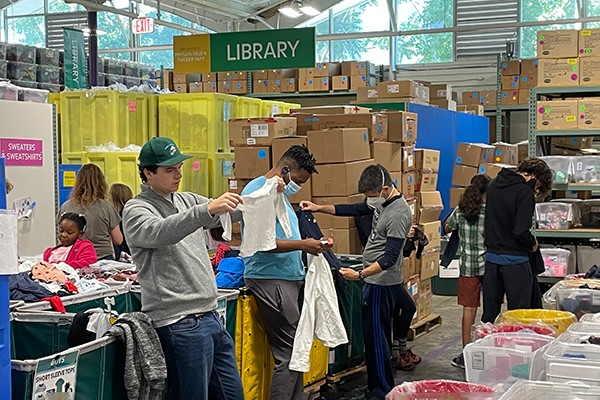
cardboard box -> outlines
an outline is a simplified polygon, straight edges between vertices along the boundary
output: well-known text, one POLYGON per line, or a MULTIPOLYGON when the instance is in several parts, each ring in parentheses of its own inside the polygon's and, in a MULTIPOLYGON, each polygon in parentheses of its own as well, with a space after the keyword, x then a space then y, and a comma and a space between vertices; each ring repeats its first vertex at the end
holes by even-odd
POLYGON ((334 128, 334 129, 314 131, 308 131, 308 145, 309 149, 317 161, 317 164, 325 164, 340 163, 363 160, 371 158, 371 150, 369 144, 369 140, 368 133, 366 128, 334 128))
POLYGON ((267 80, 268 78, 268 71, 266 70, 258 70, 252 72, 252 79, 255 80, 267 80))
POLYGON ((187 93, 187 85, 184 81, 184 83, 174 83, 173 86, 173 90, 178 93, 187 93))
POLYGON ((429 317, 432 313, 432 293, 426 294, 420 294, 419 298, 416 304, 417 308, 417 313, 416 313, 418 321, 423 320, 429 317))
POLYGON ((521 72, 521 64, 520 60, 509 60, 507 61, 503 61, 500 66, 502 71, 502 75, 504 76, 513 75, 519 75, 521 72))
POLYGON ((274 118, 258 118, 238 119, 230 120, 229 124, 230 142, 232 146, 270 145, 273 139, 277 137, 290 136, 296 136, 296 129, 297 125, 296 118, 288 117, 278 117, 274 118))
POLYGON ((576 137, 566 137, 552 138, 552 142, 553 146, 556 146, 565 148, 578 150, 585 149, 591 149, 593 142, 593 137, 588 137, 578 136, 576 137))
POLYGON ((337 91, 346 91, 350 89, 350 80, 348 76, 333 76, 332 78, 331 76, 332 86, 332 90, 337 91))
POLYGON ((456 164, 459 164, 469 166, 476 167, 483 163, 491 163, 494 159, 495 147, 490 145, 484 144, 463 143, 459 143, 456 158, 456 164))
POLYGON ((453 100, 432 100, 429 102, 431 106, 434 106, 439 108, 446 109, 452 111, 456 111, 457 103, 453 100))
POLYGON ((580 58, 580 78, 579 85, 600 85, 600 57, 590 57, 588 58, 580 58))
POLYGON ((217 81, 224 81, 228 80, 233 81, 243 80, 247 80, 248 76, 248 72, 242 71, 234 71, 230 72, 221 72, 217 73, 217 81))
POLYGON ((417 170, 416 173, 416 181, 415 190, 416 192, 425 191, 437 191, 438 176, 438 172, 433 172, 417 170))
POLYGON ((377 87, 378 91, 378 97, 387 99, 392 98, 404 98, 402 97, 418 98, 417 91, 418 84, 414 81, 389 81, 378 83, 377 87))
POLYGON ((341 75, 353 76, 360 75, 367 75, 367 62, 361 61, 346 61, 341 63, 341 75))
POLYGON ((416 93, 417 95, 417 99, 425 103, 429 103, 431 99, 430 98, 430 91, 429 87, 418 81, 416 93))
POLYGON ((557 100, 555 101, 538 101, 536 107, 537 112, 536 117, 536 126, 538 130, 563 130, 578 129, 578 123, 577 119, 578 113, 578 100, 557 100))
POLYGON ((403 172, 412 171, 415 169, 415 150, 414 146, 405 146, 403 147, 402 148, 402 167, 401 171, 403 172))
POLYGON ((430 279, 438 274, 440 258, 440 250, 435 250, 437 251, 425 252, 423 253, 420 262, 420 279, 423 280, 430 279))
POLYGON ((268 93, 281 93, 281 89, 282 81, 281 79, 271 79, 267 80, 267 89, 268 93))
POLYGON ((330 229, 323 232, 325 236, 333 238, 333 246, 332 251, 336 254, 348 254, 353 255, 362 254, 362 247, 358 233, 357 228, 353 228, 349 229, 330 229))
POLYGON ((360 87, 356 89, 357 91, 357 102, 362 103, 360 102, 367 103, 372 102, 376 102, 379 97, 377 87, 369 86, 367 87, 360 87))
POLYGON ((415 186, 416 180, 415 175, 415 171, 411 171, 407 172, 390 172, 390 174, 395 186, 403 195, 407 199, 413 198, 415 195, 415 186))
POLYGON ((224 81, 218 81, 218 90, 220 93, 233 94, 246 94, 248 91, 247 85, 247 81, 243 80, 228 80, 224 81))
POLYGON ((530 89, 536 87, 538 79, 538 66, 539 64, 537 59, 527 59, 521 61, 521 68, 520 85, 519 89, 530 89))
POLYGON ((579 109, 578 128, 581 129, 600 129, 600 98, 590 98, 588 99, 583 99, 579 100, 578 105, 579 103, 578 111, 579 109))
POLYGON ((440 193, 438 191, 426 192, 423 191, 416 194, 417 203, 416 206, 417 222, 421 223, 437 221, 443 208, 443 204, 440 193))
POLYGON ((415 149, 415 169, 422 171, 436 172, 439 171, 440 159, 440 151, 436 150, 428 149, 415 149))
POLYGON ((427 279, 421 279, 419 283, 419 295, 420 299, 425 296, 427 295, 431 295, 432 293, 432 282, 431 278, 427 279))
POLYGON ((429 90, 429 94, 430 100, 453 100, 452 95, 452 85, 448 84, 428 84, 429 90))
POLYGON ((281 81, 281 87, 280 89, 282 93, 294 93, 298 91, 298 82, 297 78, 283 78, 281 81))
POLYGON ((312 78, 316 77, 315 72, 315 68, 299 68, 298 71, 298 78, 312 78))
MULTIPOLYGON (((162 76, 162 80, 163 88, 171 90, 173 90, 173 71, 171 70, 164 70, 162 76)), ((158 72, 157 76, 160 76, 160 72, 158 72)))
POLYGON ((578 46, 579 49, 578 54, 580 58, 596 57, 600 56, 600 29, 583 29, 579 31, 578 46))
POLYGON ((538 77, 537 86, 544 87, 578 86, 579 82, 579 59, 575 58, 563 58, 559 59, 540 59, 538 63, 538 77))
POLYGON ((364 169, 375 162, 371 158, 369 160, 358 161, 339 164, 330 164, 320 165, 318 168, 319 173, 312 176, 312 192, 314 197, 343 196, 348 196, 358 193, 358 181, 364 169))
POLYGON ((411 272, 413 268, 412 265, 414 262, 416 265, 416 259, 413 252, 410 257, 404 257, 402 266, 403 268, 403 283, 405 284, 409 282, 410 280, 411 272))
MULTIPOLYGON (((410 276, 409 280, 405 283, 406 289, 408 293, 412 298, 412 299, 416 301, 418 299, 419 295, 419 276, 418 274, 416 275, 410 276)), ((417 260, 417 264, 421 263, 419 262, 421 261, 417 260)))
POLYGON ((356 90, 360 88, 368 86, 367 83, 367 79, 366 75, 352 75, 354 76, 350 76, 350 89, 352 90, 356 90))
POLYGON ((313 85, 313 90, 317 92, 329 91, 330 89, 330 82, 331 82, 329 77, 315 77, 313 85))
POLYGON ((537 57, 541 59, 544 58, 573 58, 578 57, 578 41, 579 35, 577 30, 556 30, 552 31, 537 31, 537 57))
POLYGON ((514 75, 510 76, 502 76, 501 81, 501 86, 502 90, 512 90, 519 89, 520 81, 520 76, 518 75, 514 75))
POLYGON ((464 91, 462 94, 462 100, 463 104, 468 105, 484 105, 482 106, 496 105, 496 91, 464 91))
POLYGON ((484 112, 485 112, 484 106, 480 105, 457 105, 457 111, 459 112, 463 112, 468 114, 480 116, 485 116, 484 112))
MULTIPOLYGON (((328 214, 320 213, 313 213, 321 229, 348 229, 356 227, 355 221, 355 217, 339 217, 328 214)), ((342 197, 313 197, 312 202, 318 205, 356 204, 364 201, 364 195, 360 194, 342 197)))
POLYGON ((301 112, 303 113, 296 113, 279 115, 282 116, 291 117, 297 119, 297 136, 306 136, 309 131, 313 130, 313 121, 314 113, 307 113, 301 112))
POLYGON ((459 187, 454 187, 450 189, 450 207, 453 208, 457 207, 462 196, 465 190, 465 188, 459 187))
POLYGON ((312 77, 302 77, 302 76, 298 78, 298 92, 313 92, 314 90, 314 78, 312 77))
POLYGON ((482 164, 479 168, 479 174, 485 174, 489 176, 489 177, 493 179, 497 177, 498 173, 504 168, 515 170, 516 169, 516 165, 512 165, 497 163, 492 163, 488 164, 482 164))
POLYGON ((261 176, 268 172, 271 168, 271 163, 270 146, 261 146, 259 147, 239 147, 235 149, 235 159, 234 174, 236 178, 251 179, 261 176))
POLYGON ((191 93, 202 93, 203 91, 203 84, 200 82, 192 82, 188 84, 188 92, 191 93))
POLYGON ((370 113, 371 109, 370 108, 353 106, 345 105, 334 105, 330 106, 303 107, 289 110, 291 114, 300 113, 310 113, 319 115, 330 114, 366 114, 370 113))
POLYGON ((519 89, 518 93, 518 97, 517 104, 524 105, 528 105, 529 103, 530 93, 530 89, 519 89))
POLYGON ((418 222, 418 215, 417 202, 416 193, 415 196, 411 198, 406 198, 406 200, 412 215, 412 220, 413 224, 417 224, 418 222))
POLYGON ((214 82, 203 82, 202 84, 203 88, 203 92, 208 93, 212 93, 217 92, 218 86, 216 81, 214 82))
POLYGON ((375 142, 371 144, 371 154, 373 159, 378 163, 385 167, 389 172, 398 172, 402 171, 403 157, 402 144, 398 143, 384 142, 375 142))
POLYGON ((440 221, 432 221, 434 222, 423 223, 419 225, 419 229, 426 235, 429 240, 429 245, 425 247, 425 251, 439 250, 441 248, 441 244, 442 230, 440 221))
POLYGON ((210 73, 202 73, 201 76, 201 80, 203 83, 206 82, 217 82, 218 80, 217 73, 212 73, 208 72, 210 73))
POLYGON ((252 179, 230 178, 228 180, 228 191, 234 193, 241 194, 246 185, 250 182, 251 182, 252 179))
POLYGON ((172 76, 172 82, 175 84, 183 84, 187 83, 186 80, 186 74, 181 74, 173 73, 172 76))
POLYGON ((336 73, 335 72, 339 73, 339 64, 334 63, 330 63, 324 62, 326 63, 317 63, 315 67, 314 73, 316 77, 327 77, 332 76, 332 71, 334 75, 336 73), (338 67, 338 70, 336 71, 336 67, 338 67))
POLYGON ((270 80, 277 80, 277 79, 281 80, 283 77, 283 71, 280 69, 274 69, 270 70, 267 70, 267 79, 270 80))
POLYGON ((369 132, 369 137, 371 141, 386 141, 388 136, 388 120, 386 114, 378 113, 371 114, 349 114, 316 115, 313 118, 313 130, 319 130, 335 128, 367 128, 369 132))
POLYGON ((465 165, 455 164, 453 171, 452 184, 455 186, 466 187, 470 185, 470 182, 473 176, 477 175, 479 172, 478 167, 467 166, 465 165))
POLYGON ((261 94, 268 93, 269 87, 269 81, 267 80, 255 80, 253 83, 253 93, 261 94))
POLYGON ((526 140, 521 142, 517 143, 518 150, 518 162, 520 162, 524 160, 529 157, 528 154, 528 141, 526 140))
POLYGON ((516 105, 518 104, 519 96, 519 90, 514 89, 516 90, 510 90, 502 91, 501 96, 501 104, 504 105, 516 105))
POLYGON ((402 143, 406 145, 415 145, 417 138, 418 115, 416 113, 401 111, 396 112, 394 111, 386 111, 385 113, 388 119, 388 141, 393 142, 402 143))
POLYGON ((512 165, 518 165, 518 148, 516 144, 500 143, 495 143, 495 152, 493 162, 498 163, 512 165))

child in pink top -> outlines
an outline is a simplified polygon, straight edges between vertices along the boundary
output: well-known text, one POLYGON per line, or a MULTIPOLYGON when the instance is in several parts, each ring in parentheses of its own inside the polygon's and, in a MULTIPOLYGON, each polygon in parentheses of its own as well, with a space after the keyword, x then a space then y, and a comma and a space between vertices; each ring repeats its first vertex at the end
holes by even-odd
POLYGON ((74 268, 78 269, 86 267, 93 263, 97 262, 97 256, 93 244, 88 240, 80 238, 84 235, 87 222, 84 215, 69 212, 61 214, 58 230, 58 239, 59 243, 57 246, 46 249, 43 255, 43 260, 47 262, 54 263, 64 262, 74 268))

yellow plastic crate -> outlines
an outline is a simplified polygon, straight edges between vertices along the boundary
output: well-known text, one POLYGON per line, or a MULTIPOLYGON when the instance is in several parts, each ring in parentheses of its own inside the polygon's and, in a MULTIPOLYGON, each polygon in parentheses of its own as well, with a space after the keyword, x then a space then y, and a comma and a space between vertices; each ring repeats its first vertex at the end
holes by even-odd
POLYGON ((80 152, 64 153, 65 152, 61 153, 61 163, 64 164, 85 164, 86 162, 86 156, 85 152, 80 152))
POLYGON ((85 163, 92 163, 98 166, 104 174, 107 182, 109 186, 114 183, 123 183, 130 187, 135 196, 140 192, 141 178, 140 178, 137 164, 138 152, 84 152, 85 163))
POLYGON ((229 133, 228 120, 236 118, 238 100, 237 96, 215 93, 197 93, 193 94, 181 94, 159 95, 158 112, 158 135, 171 138, 176 142, 182 152, 200 152, 215 153, 220 152, 229 153, 231 149, 229 142, 229 133))
POLYGON ((152 108, 152 95, 141 93, 124 93, 106 90, 94 92, 85 91, 63 92, 60 95, 61 110, 60 115, 62 152, 68 153, 81 151, 85 151, 87 146, 95 146, 111 142, 121 147, 131 144, 143 145, 149 138, 156 135, 156 124, 151 122, 152 108))
POLYGON ((60 93, 49 93, 47 99, 47 103, 49 104, 53 104, 57 107, 56 108, 57 115, 59 115, 61 111, 60 104, 60 93))
POLYGON ((308 386, 318 382, 324 380, 327 374, 328 370, 329 352, 329 348, 325 347, 319 340, 315 339, 310 352, 310 370, 303 375, 304 386, 308 386))
POLYGON ((238 99, 238 109, 236 118, 258 118, 262 116, 262 100, 255 98, 240 96, 238 99))
POLYGON ((295 109, 303 107, 300 104, 294 103, 280 102, 280 113, 286 114, 290 112, 291 109, 295 109))
POLYGON ((267 100, 263 100, 262 102, 261 117, 266 118, 271 117, 277 114, 287 114, 292 108, 298 108, 302 107, 299 104, 289 103, 278 101, 267 100))
POLYGON ((179 192, 192 192, 209 198, 209 162, 207 153, 201 152, 187 152, 185 153, 192 156, 192 158, 185 161, 182 168, 182 180, 180 183, 179 192))
POLYGON ((228 191, 228 178, 233 177, 233 173, 234 153, 214 153, 209 155, 208 160, 209 190, 209 197, 216 198, 228 191))

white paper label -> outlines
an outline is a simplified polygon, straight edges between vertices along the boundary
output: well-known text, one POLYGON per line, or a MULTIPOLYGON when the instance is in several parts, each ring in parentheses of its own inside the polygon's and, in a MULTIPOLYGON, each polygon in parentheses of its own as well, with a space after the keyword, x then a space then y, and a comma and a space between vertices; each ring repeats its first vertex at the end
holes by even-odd
POLYGON ((387 93, 392 94, 396 94, 400 92, 400 86, 397 84, 393 85, 388 85, 387 88, 387 93))
POLYGON ((3 254, 0 258, 0 275, 18 274, 18 250, 17 245, 18 229, 17 216, 16 212, 10 211, 0 211, 0 254, 3 254))
POLYGON ((272 111, 271 116, 278 114, 279 114, 279 105, 275 104, 276 105, 272 105, 272 111))
POLYGON ((247 145, 256 145, 256 139, 252 138, 247 138, 246 143, 247 141, 247 145))
POLYGON ((268 137, 269 133, 268 124, 252 124, 250 128, 250 136, 253 137, 268 137))
POLYGON ((485 366, 484 359, 484 353, 482 352, 473 352, 472 357, 472 361, 471 359, 473 369, 476 370, 484 370, 484 364, 485 366))
POLYGON ((367 91, 367 98, 374 98, 378 97, 378 91, 375 89, 371 89, 367 91))
POLYGON ((446 97, 446 92, 447 94, 446 90, 438 90, 437 93, 437 97, 446 97))
POLYGON ((375 115, 373 115, 372 118, 372 124, 375 125, 377 123, 377 119, 375 115))
POLYGON ((63 353, 40 359, 37 364, 33 382, 32 395, 32 399, 54 399, 75 400, 76 378, 79 350, 63 353))
POLYGON ((413 166, 413 156, 412 154, 408 156, 408 166, 411 167, 413 166))
POLYGON ((581 162, 577 162, 577 171, 582 171, 583 169, 583 163, 581 162))
POLYGON ((229 182, 229 188, 233 190, 237 190, 238 186, 237 180, 233 180, 229 182))

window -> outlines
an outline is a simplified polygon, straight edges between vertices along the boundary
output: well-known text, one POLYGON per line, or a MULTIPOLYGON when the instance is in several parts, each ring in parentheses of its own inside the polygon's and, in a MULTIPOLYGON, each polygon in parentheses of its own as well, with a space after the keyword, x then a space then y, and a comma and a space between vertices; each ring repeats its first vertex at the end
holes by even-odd
POLYGON ((322 62, 328 62, 330 58, 329 51, 329 41, 316 41, 316 61, 317 63, 322 62))
POLYGON ((44 14, 44 0, 24 0, 16 2, 10 2, 15 4, 7 8, 7 17, 16 16, 29 16, 35 14, 44 14))
POLYGON ((98 55, 101 57, 106 58, 110 58, 124 60, 131 60, 131 53, 129 52, 117 52, 113 53, 102 53, 98 55))
MULTIPOLYGON (((85 11, 85 8, 83 6, 76 4, 68 4, 61 0, 48 0, 48 13, 65 13, 70 12, 85 11)), ((28 0, 23 0, 26 1, 28 0)))
POLYGON ((580 29, 582 24, 555 24, 553 25, 544 25, 529 27, 524 27, 520 29, 521 41, 521 48, 519 54, 520 58, 532 58, 536 57, 537 41, 537 32, 543 30, 575 29, 580 29))
POLYGON ((332 8, 333 18, 333 33, 337 34, 355 32, 381 31, 389 29, 389 13, 386 0, 347 0, 340 3, 332 8))
POLYGON ((449 28, 453 26, 454 4, 454 0, 396 0, 396 13, 398 21, 398 29, 402 31, 428 29, 449 28))
MULTIPOLYGON (((178 36, 188 34, 184 31, 156 24, 155 25, 155 29, 153 33, 140 35, 138 41, 141 46, 163 45, 173 44, 173 36, 178 36)), ((163 21, 170 22, 184 26, 191 27, 193 22, 167 12, 161 11, 161 18, 163 21)), ((147 16, 153 18, 157 18, 157 10, 151 7, 145 7, 143 9, 147 16)))
POLYGON ((367 60, 376 64, 389 64, 389 38, 385 37, 379 38, 352 39, 344 40, 333 40, 332 43, 333 53, 330 61, 367 60))
POLYGON ((21 17, 9 18, 7 22, 8 30, 8 41, 11 43, 25 44, 40 47, 44 47, 46 44, 44 16, 34 16, 30 17, 21 17))
POLYGON ((600 16, 600 0, 587 0, 586 5, 586 16, 590 17, 599 16, 600 16))
POLYGON ((577 0, 553 0, 549 1, 531 0, 522 0, 521 7, 521 19, 523 22, 534 21, 548 21, 564 19, 575 19, 579 17, 577 4, 577 0))
POLYGON ((162 66, 165 68, 173 68, 173 50, 161 50, 159 51, 143 51, 138 53, 138 61, 142 63, 151 65, 158 69, 162 66))
MULTIPOLYGON (((104 32, 98 36, 98 48, 101 49, 125 48, 130 47, 129 43, 130 33, 130 21, 128 17, 123 16, 107 12, 98 12, 98 29, 104 32)), ((129 59, 129 52, 127 52, 127 59, 129 59)))
POLYGON ((397 38, 397 64, 435 63, 444 62, 453 62, 453 33, 447 33, 423 34, 401 36, 397 38))

